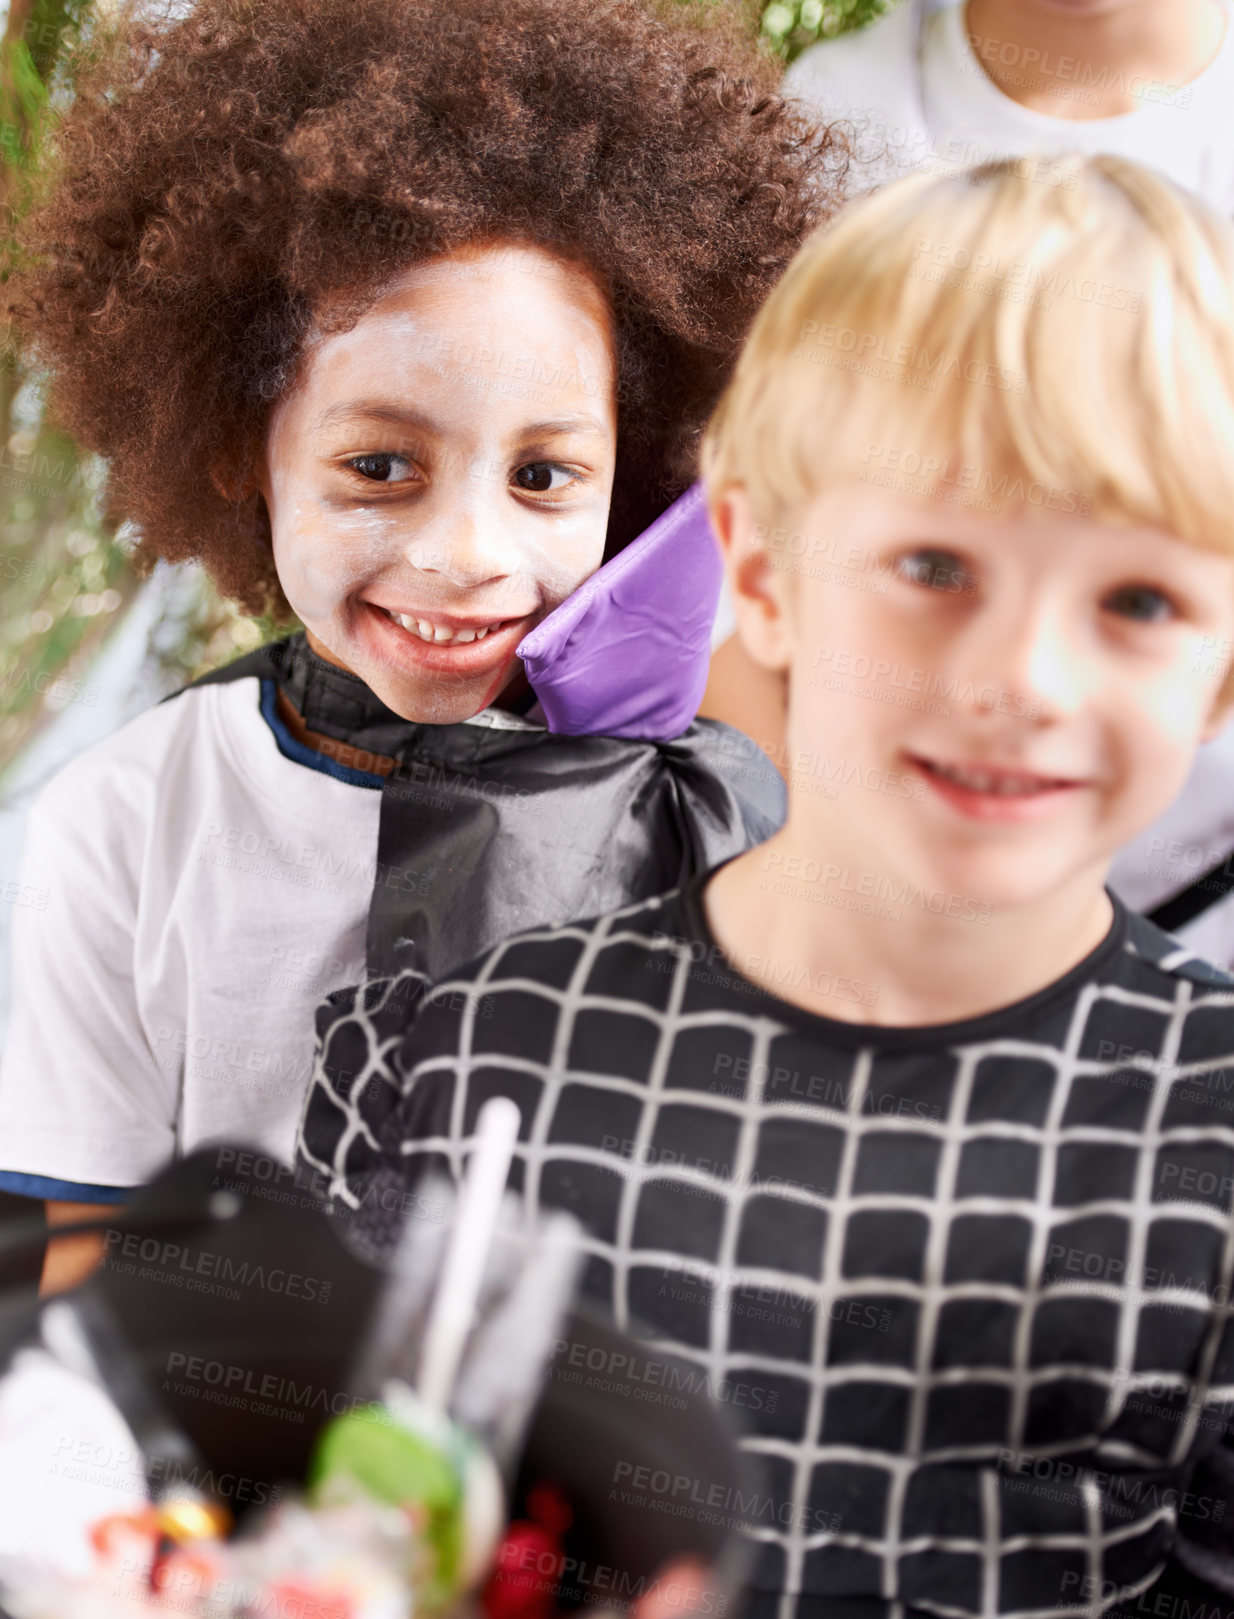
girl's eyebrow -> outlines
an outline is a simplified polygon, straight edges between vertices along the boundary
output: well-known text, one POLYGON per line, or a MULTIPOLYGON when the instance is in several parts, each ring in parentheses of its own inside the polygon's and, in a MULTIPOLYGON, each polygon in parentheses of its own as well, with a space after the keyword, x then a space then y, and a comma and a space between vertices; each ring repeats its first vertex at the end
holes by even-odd
POLYGON ((565 415, 549 420, 526 424, 518 431, 523 439, 546 438, 582 433, 597 436, 607 436, 607 430, 598 417, 585 413, 565 415))
MULTIPOLYGON (((427 436, 437 436, 441 430, 432 419, 415 409, 379 400, 357 399, 335 403, 322 412, 311 430, 316 433, 343 421, 378 422, 427 436)), ((523 425, 518 430, 518 437, 523 441, 581 434, 606 438, 608 432, 599 418, 588 413, 569 413, 555 418, 523 425)))
POLYGON ((422 434, 434 434, 439 430, 430 418, 410 407, 403 407, 389 402, 358 399, 339 402, 327 408, 313 425, 313 431, 318 432, 341 421, 357 421, 380 422, 405 429, 410 428, 422 434))
POLYGON ((517 440, 522 446, 542 444, 548 440, 582 436, 591 439, 607 439, 607 430, 598 416, 557 416, 551 421, 531 421, 518 429, 517 440))

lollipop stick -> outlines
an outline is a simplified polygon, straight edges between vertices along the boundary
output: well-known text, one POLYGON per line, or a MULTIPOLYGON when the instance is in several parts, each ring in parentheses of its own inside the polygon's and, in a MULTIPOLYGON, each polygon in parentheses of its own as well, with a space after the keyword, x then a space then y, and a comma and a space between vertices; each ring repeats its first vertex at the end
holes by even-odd
POLYGON ((511 1099, 496 1096, 483 1106, 477 1122, 476 1144, 459 1199, 456 1220, 444 1261, 440 1283, 430 1311, 422 1348, 417 1394, 426 1407, 442 1416, 446 1413, 467 1336, 473 1325, 486 1262, 494 1235, 520 1121, 520 1110, 511 1099))

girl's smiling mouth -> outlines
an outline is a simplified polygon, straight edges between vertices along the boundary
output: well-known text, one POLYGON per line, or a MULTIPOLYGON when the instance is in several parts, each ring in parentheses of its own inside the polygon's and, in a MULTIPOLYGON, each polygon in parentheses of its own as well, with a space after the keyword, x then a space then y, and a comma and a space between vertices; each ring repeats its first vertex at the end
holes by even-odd
POLYGON ((483 640, 492 632, 499 631, 522 619, 509 619, 463 622, 452 618, 416 613, 401 613, 389 608, 382 608, 394 622, 426 643, 441 645, 461 645, 483 640))
POLYGON ((423 612, 417 609, 404 613, 368 600, 360 601, 357 632, 366 652, 381 664, 411 673, 452 674, 460 678, 481 678, 505 668, 515 656, 519 643, 536 621, 535 611, 513 619, 486 618, 423 612))

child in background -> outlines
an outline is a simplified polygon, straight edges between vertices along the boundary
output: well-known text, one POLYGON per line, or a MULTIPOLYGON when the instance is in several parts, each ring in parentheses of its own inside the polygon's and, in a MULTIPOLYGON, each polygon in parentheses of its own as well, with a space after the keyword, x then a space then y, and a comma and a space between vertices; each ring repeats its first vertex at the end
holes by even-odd
MULTIPOLYGON (((866 29, 809 47, 788 69, 783 88, 816 113, 853 120, 867 179, 879 180, 917 168, 939 173, 986 158, 1024 155, 1028 171, 1044 183, 1057 183, 1059 151, 1109 152, 1147 163, 1200 194, 1225 215, 1234 214, 1234 143, 1229 138, 1229 110, 1234 98, 1234 36, 1226 0, 941 0, 902 0, 866 29)), ((1114 859, 1110 881, 1121 898, 1213 960, 1234 967, 1234 727, 1202 749, 1179 800, 1114 859)), ((702 712, 728 721, 757 738, 785 769, 783 683, 753 664, 733 635, 732 605, 725 592, 716 629, 717 651, 702 712)), ((931 245, 929 272, 961 283, 979 283, 982 275, 949 244, 931 245)), ((1107 289, 1091 288, 1092 298, 1121 299, 1138 267, 1125 261, 1107 289)), ((1234 648, 1215 644, 1205 650, 1209 662, 1231 664, 1234 648)), ((1041 293, 1021 280, 1014 294, 1041 293)))
POLYGON ((14 1006, 0 1074, 0 1186, 47 1199, 54 1219, 120 1202, 170 1156, 223 1136, 290 1159, 311 1059, 311 1006, 334 984, 408 965, 433 976, 519 926, 653 892, 770 832, 784 813, 780 786, 723 725, 692 724, 706 655, 714 546, 689 508, 627 548, 690 484, 697 441, 754 311, 836 189, 844 153, 771 94, 775 76, 725 18, 619 0, 598 9, 558 0, 208 0, 160 21, 127 14, 67 113, 52 193, 31 224, 14 304, 66 427, 109 462, 112 509, 137 524, 143 555, 202 559, 223 591, 248 606, 292 608, 306 631, 210 677, 86 752, 52 781, 31 813, 23 872, 53 897, 14 929, 14 1006), (519 648, 536 637, 546 685, 529 690, 519 648), (543 648, 564 603, 569 633, 543 648))
MULTIPOLYGON (((1234 227, 1164 180, 1119 159, 1069 161, 1064 187, 1043 186, 1005 162, 947 179, 911 178, 856 204, 804 248, 761 312, 705 442, 705 479, 747 650, 788 682, 788 743, 798 758, 844 760, 841 780, 794 772, 787 823, 770 841, 654 902, 505 942, 427 997, 400 1048, 374 1052, 374 1073, 402 1090, 377 1180, 346 1189, 369 1241, 385 1244, 400 1195, 433 1167, 458 1175, 486 1097, 510 1094, 524 1111, 516 1178, 530 1207, 569 1207, 587 1227, 587 1290, 619 1320, 684 1357, 743 1418, 756 1480, 741 1503, 713 1498, 705 1478, 664 1494, 725 1513, 756 1542, 748 1611, 756 1619, 1098 1613, 1151 1587, 1169 1556, 1199 1542, 1225 1505, 1187 1478, 1219 1446, 1233 1413, 1234 1145, 1223 1082, 1234 1063, 1234 979, 1190 955, 1102 886, 1111 855, 1169 802, 1229 704, 1229 683, 1200 653, 1234 624, 1234 227), (997 269, 985 300, 917 273, 923 237, 1007 264, 1042 259, 1062 277, 1108 279, 1141 267, 1136 310, 1013 302, 997 269), (837 373, 814 338, 824 323, 883 334, 884 363, 837 373), (934 391, 919 386, 922 352, 945 355, 934 391), (1002 494, 973 500, 987 472, 1002 494)), ((355 1017, 325 1034, 360 1051, 365 1025, 355 1017)))
POLYGON ((939 172, 991 158, 1076 152, 1118 154, 1150 165, 1198 193, 1226 215, 1234 214, 1234 152, 1227 137, 1229 100, 1234 93, 1234 49, 1228 0, 1081 0, 1061 6, 1050 0, 904 0, 863 30, 810 46, 789 66, 783 88, 827 116, 851 118, 862 132, 860 151, 889 175, 926 168, 939 172))

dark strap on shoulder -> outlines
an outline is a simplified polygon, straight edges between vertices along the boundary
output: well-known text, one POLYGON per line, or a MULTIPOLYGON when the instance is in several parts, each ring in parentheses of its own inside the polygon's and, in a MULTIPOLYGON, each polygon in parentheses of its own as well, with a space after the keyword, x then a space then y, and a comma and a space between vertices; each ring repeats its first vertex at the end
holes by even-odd
POLYGON ((319 657, 308 645, 303 631, 279 641, 270 643, 192 682, 190 688, 251 678, 274 679, 310 731, 375 755, 399 758, 416 745, 427 727, 407 721, 388 709, 360 677, 319 657))
POLYGON ((222 666, 196 678, 186 686, 178 688, 162 700, 167 701, 185 691, 209 684, 226 683, 255 676, 262 678, 278 678, 281 665, 280 653, 286 642, 274 642, 262 646, 222 666))
POLYGON ((1167 932, 1172 932, 1192 921, 1215 905, 1234 889, 1234 850, 1222 862, 1202 875, 1181 891, 1146 913, 1148 919, 1167 932))

